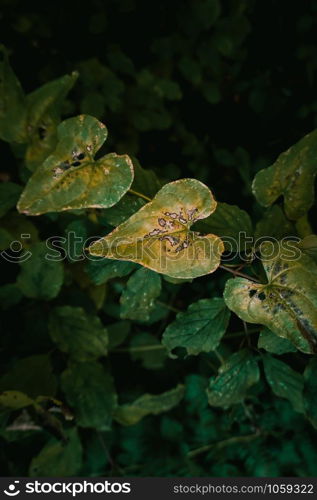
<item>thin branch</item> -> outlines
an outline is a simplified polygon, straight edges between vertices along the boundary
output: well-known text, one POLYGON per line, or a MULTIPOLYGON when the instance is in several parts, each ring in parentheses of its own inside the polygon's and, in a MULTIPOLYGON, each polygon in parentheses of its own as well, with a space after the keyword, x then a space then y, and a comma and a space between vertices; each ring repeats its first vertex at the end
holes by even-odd
POLYGON ((128 192, 138 197, 142 198, 147 201, 151 202, 152 200, 152 199, 143 194, 131 189, 129 189, 128 192))
POLYGON ((218 450, 230 445, 238 443, 248 442, 258 438, 261 434, 259 428, 255 433, 243 436, 232 437, 228 439, 200 447, 196 449, 192 450, 187 454, 188 458, 193 458, 212 449, 218 450))
POLYGON ((120 348, 114 349, 110 352, 119 353, 125 353, 129 352, 130 353, 141 352, 145 352, 155 350, 167 349, 164 345, 160 344, 155 344, 153 345, 148 345, 136 347, 134 347, 120 348))
MULTIPOLYGON (((245 330, 241 331, 234 332, 224 336, 223 338, 225 339, 229 338, 233 338, 243 336, 245 335, 245 330)), ((264 328, 253 328, 249 329, 248 330, 248 335, 259 332, 264 328)))
POLYGON ((255 279, 257 278, 252 277, 245 273, 243 273, 239 271, 234 270, 224 265, 220 265, 219 268, 220 268, 233 274, 233 275, 242 277, 254 282, 259 283, 259 280, 255 279))

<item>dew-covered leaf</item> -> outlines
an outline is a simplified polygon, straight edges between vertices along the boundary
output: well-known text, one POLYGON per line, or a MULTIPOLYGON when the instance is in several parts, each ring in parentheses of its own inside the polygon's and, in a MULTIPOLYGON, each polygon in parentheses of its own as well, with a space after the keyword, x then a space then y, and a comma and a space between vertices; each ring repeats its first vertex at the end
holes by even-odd
POLYGON ((228 280, 225 287, 224 296, 227 306, 243 320, 250 323, 263 324, 280 337, 286 338, 300 350, 307 353, 315 352, 317 348, 317 267, 311 259, 302 253, 296 252, 296 248, 292 246, 285 247, 284 251, 278 244, 273 249, 271 243, 265 243, 261 246, 262 256, 262 261, 267 277, 267 283, 259 284, 243 278, 237 278, 228 280))
POLYGON ((92 360, 107 354, 108 340, 107 330, 103 326, 98 316, 89 315, 80 307, 62 306, 54 309, 51 314, 50 318, 49 327, 50 335, 61 351, 66 352, 74 359, 80 361, 92 360))
POLYGON ((131 159, 126 155, 108 154, 97 160, 93 158, 105 141, 107 136, 107 128, 95 118, 85 115, 81 115, 62 122, 58 127, 58 142, 55 150, 33 174, 20 198, 18 205, 18 210, 29 215, 38 215, 49 212, 88 208, 105 208, 110 207, 119 201, 129 188, 133 179, 133 169, 131 159))
POLYGON ((66 75, 45 84, 28 95, 26 101, 28 113, 27 112, 27 119, 28 144, 25 158, 27 166, 32 170, 39 166, 54 149, 57 141, 57 127, 60 121, 63 102, 66 96, 76 82, 78 76, 78 72, 74 72, 70 75, 66 75))
POLYGON ((311 207, 314 201, 314 182, 317 171, 316 155, 317 153, 317 129, 303 138, 285 152, 281 154, 273 165, 258 172, 254 179, 252 189, 255 196, 260 204, 267 207, 271 205, 283 194, 284 199, 284 205, 286 214, 291 220, 296 220, 303 216, 311 207))
POLYGON ((9 210, 15 206, 18 200, 22 190, 21 186, 12 182, 2 182, 0 185, 0 217, 3 217, 9 210))
POLYGON ((245 240, 246 237, 252 237, 253 233, 251 219, 247 212, 241 209, 237 206, 218 202, 215 212, 199 223, 199 230, 206 232, 211 232, 223 239, 226 250, 238 251, 238 249, 242 249, 251 244, 246 245, 245 240))
POLYGON ((297 412, 304 412, 303 403, 303 390, 304 380, 302 375, 280 360, 275 358, 268 354, 262 356, 263 358, 264 370, 266 378, 275 395, 289 400, 297 412))
POLYGON ((145 321, 149 320, 151 311, 155 308, 155 299, 160 295, 161 289, 161 278, 157 273, 145 268, 141 268, 134 272, 132 276, 129 279, 120 299, 121 307, 121 318, 141 321, 145 321))
POLYGON ((304 372, 304 389, 303 391, 304 407, 306 415, 314 427, 317 429, 317 358, 311 358, 304 372))
POLYGON ((259 336, 258 343, 258 348, 262 348, 271 353, 280 355, 291 352, 296 352, 296 349, 292 343, 288 339, 278 336, 266 327, 261 332, 259 336))
POLYGON ((30 465, 29 472, 29 477, 64 477, 75 476, 79 473, 82 463, 82 446, 76 428, 68 430, 67 435, 67 442, 65 443, 59 441, 55 438, 51 439, 32 460, 30 465))
POLYGON ((215 297, 211 299, 202 299, 197 302, 192 303, 186 311, 177 314, 176 320, 168 325, 163 335, 162 342, 170 352, 176 347, 185 347, 188 353, 196 355, 202 352, 209 352, 216 349, 227 328, 230 316, 230 312, 226 306, 223 299, 215 297))
POLYGON ((230 356, 219 369, 217 376, 210 379, 208 390, 207 388, 208 401, 211 406, 217 406, 225 408, 241 402, 245 397, 249 388, 258 382, 259 378, 259 370, 257 362, 248 350, 243 349, 230 356))
POLYGON ((13 71, 9 63, 8 54, 4 46, 0 45, 0 122, 0 138, 9 142, 25 142, 26 134, 26 101, 24 93, 19 81, 13 71))
POLYGON ((20 264, 21 270, 17 280, 17 284, 24 295, 29 298, 34 298, 48 300, 55 298, 58 294, 63 283, 64 277, 64 271, 62 262, 49 260, 47 257, 49 251, 44 242, 39 242, 29 248, 32 255, 20 264))
POLYGON ((185 389, 183 385, 180 384, 175 388, 158 395, 149 394, 145 394, 137 399, 132 403, 119 406, 115 409, 114 415, 114 419, 123 425, 133 425, 140 421, 144 417, 148 415, 156 415, 168 411, 180 403, 184 395, 185 389))
POLYGON ((160 273, 179 278, 192 278, 211 273, 217 269, 223 249, 223 244, 220 238, 212 234, 204 236, 190 230, 191 225, 198 220, 203 219, 212 213, 216 207, 216 203, 209 189, 202 183, 194 179, 183 179, 165 185, 157 194, 152 201, 148 203, 125 222, 116 228, 112 233, 92 244, 89 249, 91 254, 113 259, 133 261, 160 273))
POLYGON ((67 401, 73 410, 75 415, 75 422, 82 427, 91 427, 100 430, 109 430, 112 412, 116 404, 117 398, 112 377, 98 362, 84 362, 80 363, 71 363, 67 369, 61 375, 62 389, 66 396, 67 401))

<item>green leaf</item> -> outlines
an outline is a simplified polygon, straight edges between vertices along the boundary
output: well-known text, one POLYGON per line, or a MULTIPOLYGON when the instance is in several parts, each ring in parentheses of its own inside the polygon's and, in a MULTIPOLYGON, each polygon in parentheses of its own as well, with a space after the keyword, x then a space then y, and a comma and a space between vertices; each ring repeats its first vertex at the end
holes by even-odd
POLYGON ((131 188, 134 192, 140 193, 150 198, 154 197, 156 193, 160 190, 162 186, 162 182, 158 178, 154 171, 150 169, 144 169, 134 157, 133 159, 134 175, 134 179, 131 188))
POLYGON ((255 234, 255 241, 261 238, 269 239, 267 237, 275 238, 279 240, 287 236, 295 234, 295 230, 293 225, 286 217, 282 209, 278 205, 274 205, 267 209, 262 218, 256 225, 255 234))
POLYGON ((177 278, 192 278, 213 272, 219 266, 223 245, 221 239, 211 234, 202 236, 189 230, 191 226, 195 221, 205 218, 216 209, 216 203, 209 189, 202 183, 194 179, 183 179, 165 185, 157 194, 151 202, 147 204, 125 222, 116 228, 112 233, 92 244, 89 248, 90 254, 120 260, 127 260, 136 262, 155 271, 177 278))
POLYGON ((114 415, 114 419, 122 425, 133 425, 140 421, 144 417, 148 415, 156 415, 170 410, 174 407, 179 404, 183 397, 185 389, 183 385, 179 384, 176 388, 173 389, 158 395, 145 394, 137 399, 132 403, 119 406, 115 409, 114 415))
POLYGON ((162 342, 170 352, 176 347, 181 347, 186 348, 188 354, 192 354, 196 355, 202 352, 209 352, 215 350, 219 344, 222 337, 226 331, 230 317, 230 312, 227 308, 223 299, 216 297, 212 299, 202 299, 190 305, 186 312, 178 313, 174 322, 170 323, 163 334, 162 342))
POLYGON ((91 427, 100 430, 109 430, 113 410, 116 405, 117 399, 112 377, 104 369, 102 365, 96 362, 85 362, 81 363, 71 363, 61 376, 62 389, 66 396, 67 402, 73 409, 75 413, 76 423, 82 427, 91 427))
POLYGON ((116 205, 112 207, 107 209, 103 209, 98 215, 98 222, 103 225, 109 224, 111 226, 117 226, 125 221, 141 208, 141 207, 145 205, 145 201, 141 198, 134 195, 127 193, 116 205))
POLYGON ((262 356, 265 375, 268 382, 275 395, 289 400, 294 407, 295 411, 302 412, 304 411, 303 404, 303 387, 304 383, 303 376, 285 363, 267 354, 262 356))
POLYGON ((251 219, 245 211, 234 205, 230 205, 226 203, 218 203, 215 212, 201 222, 199 224, 199 229, 206 232, 207 231, 215 234, 223 239, 226 249, 235 251, 244 248, 245 237, 250 237, 253 235, 251 219))
POLYGON ((75 428, 68 431, 66 444, 53 438, 44 446, 38 455, 33 458, 30 465, 29 474, 30 477, 66 477, 78 475, 82 465, 82 447, 76 428, 75 428))
POLYGON ((158 274, 145 268, 141 268, 134 272, 132 276, 129 279, 120 299, 121 307, 121 318, 141 321, 145 321, 149 320, 151 311, 155 308, 155 299, 160 295, 161 289, 161 279, 158 274))
POLYGON ((78 73, 74 72, 70 75, 66 75, 45 84, 34 91, 27 96, 27 104, 28 112, 27 116, 28 144, 25 160, 28 167, 33 170, 44 161, 49 154, 54 150, 57 140, 57 127, 60 121, 63 103, 66 96, 75 83, 78 77, 78 73))
POLYGON ((303 216, 311 207, 314 201, 314 182, 317 171, 317 165, 315 160, 317 152, 317 129, 303 138, 285 152, 281 154, 273 165, 258 172, 254 179, 252 189, 255 196, 260 204, 267 207, 273 204, 279 196, 283 195, 285 210, 287 217, 293 220, 296 220, 303 216))
POLYGON ((307 255, 311 258, 317 263, 317 235, 313 234, 312 234, 305 237, 298 243, 298 247, 307 255))
POLYGON ((109 340, 109 350, 113 349, 119 345, 125 340, 128 335, 130 331, 131 325, 129 321, 118 321, 114 323, 107 325, 107 328, 109 340))
POLYGON ((97 259, 95 256, 94 260, 89 260, 85 268, 86 271, 89 277, 96 285, 100 285, 105 283, 110 279, 123 277, 131 273, 137 266, 133 263, 125 261, 114 261, 110 259, 101 258, 97 259))
POLYGON ((22 294, 20 290, 16 284, 10 284, 12 283, 1 286, 0 287, 0 309, 5 310, 12 306, 13 306, 19 303, 22 298, 22 294))
POLYGON ((18 210, 29 215, 38 215, 49 212, 88 208, 107 208, 117 203, 130 187, 133 179, 133 167, 130 158, 126 155, 118 155, 111 153, 95 161, 94 157, 105 141, 107 136, 107 128, 95 118, 85 115, 81 115, 62 122, 58 128, 58 142, 55 150, 35 172, 28 182, 18 204, 18 210))
POLYGON ((250 323, 263 324, 280 337, 286 338, 300 350, 307 353, 315 352, 317 337, 317 293, 316 288, 317 268, 310 258, 303 254, 298 255, 296 248, 289 241, 289 246, 280 247, 276 245, 272 248, 272 244, 266 242, 261 246, 263 266, 267 277, 267 283, 261 284, 254 283, 244 278, 231 279, 227 281, 225 289, 224 296, 227 306, 243 320, 250 323))
POLYGON ((21 270, 17 280, 17 284, 24 295, 29 298, 34 298, 46 300, 51 300, 57 296, 63 283, 64 275, 63 265, 62 262, 56 261, 48 260, 47 256, 49 252, 44 242, 41 242, 29 247, 32 254, 29 258, 20 264, 21 270))
POLYGON ((34 401, 26 395, 18 391, 6 391, 2 393, 0 393, 0 408, 3 407, 6 409, 17 410, 34 404, 34 401))
POLYGON ((217 406, 225 408, 241 402, 246 396, 247 392, 250 387, 258 382, 259 378, 259 369, 257 363, 248 350, 243 349, 230 356, 220 368, 217 376, 211 378, 207 391, 208 401, 211 406, 217 406))
POLYGON ((18 200, 22 190, 22 187, 12 182, 2 182, 0 185, 0 217, 3 217, 9 210, 15 206, 18 200))
POLYGON ((141 361, 144 368, 150 370, 155 370, 160 369, 164 366, 167 356, 166 349, 161 344, 157 338, 150 334, 146 332, 142 332, 132 337, 130 345, 130 354, 132 360, 141 361))
POLYGON ((9 142, 25 142, 26 134, 26 103, 25 96, 19 81, 13 71, 9 63, 8 53, 4 46, 0 45, 0 54, 1 58, 0 63, 0 138, 9 142))
POLYGON ((296 349, 293 345, 288 339, 280 337, 275 334, 267 328, 261 331, 258 341, 258 348, 262 348, 271 353, 280 355, 291 352, 296 352, 296 349))
POLYGON ((305 413, 308 418, 314 427, 317 429, 317 373, 317 358, 312 358, 309 362, 305 369, 304 374, 304 388, 303 393, 304 405, 305 413))
POLYGON ((49 328, 50 334, 53 340, 61 351, 66 352, 74 359, 80 361, 92 360, 107 355, 108 337, 107 330, 103 326, 98 316, 89 315, 80 307, 63 306, 55 308, 52 312, 50 317, 49 328))
POLYGON ((36 398, 38 396, 55 396, 57 387, 57 381, 52 368, 49 355, 45 354, 31 356, 17 360, 9 371, 0 378, 0 391, 18 391, 32 398, 36 398))

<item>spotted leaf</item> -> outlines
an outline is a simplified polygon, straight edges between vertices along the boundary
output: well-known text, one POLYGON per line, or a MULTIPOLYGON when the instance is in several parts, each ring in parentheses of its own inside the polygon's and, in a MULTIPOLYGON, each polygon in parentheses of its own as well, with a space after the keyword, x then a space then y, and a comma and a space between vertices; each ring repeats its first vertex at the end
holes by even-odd
POLYGON ((193 179, 181 179, 164 186, 151 201, 108 235, 90 246, 89 250, 92 255, 101 256, 112 259, 125 260, 136 262, 155 271, 177 278, 192 278, 211 273, 217 269, 224 246, 220 238, 212 234, 203 236, 190 230, 191 225, 198 220, 205 218, 215 210, 216 203, 210 190, 202 183, 193 179))
POLYGON ((130 158, 126 155, 118 155, 112 152, 95 161, 94 157, 105 141, 107 136, 107 128, 95 118, 85 115, 81 115, 65 121, 58 126, 58 143, 55 150, 35 172, 29 181, 18 203, 18 210, 29 215, 38 215, 49 212, 60 211, 92 207, 97 208, 105 208, 115 205, 128 190, 133 180, 133 167, 130 158))
POLYGON ((300 252, 295 252, 291 260, 290 245, 287 250, 279 249, 277 245, 272 249, 271 243, 265 243, 261 246, 262 254, 262 261, 267 277, 267 283, 255 283, 243 278, 230 279, 225 286, 224 296, 227 306, 243 320, 250 323, 258 323, 266 326, 279 337, 286 338, 300 350, 306 353, 317 352, 317 267, 308 256, 300 252))

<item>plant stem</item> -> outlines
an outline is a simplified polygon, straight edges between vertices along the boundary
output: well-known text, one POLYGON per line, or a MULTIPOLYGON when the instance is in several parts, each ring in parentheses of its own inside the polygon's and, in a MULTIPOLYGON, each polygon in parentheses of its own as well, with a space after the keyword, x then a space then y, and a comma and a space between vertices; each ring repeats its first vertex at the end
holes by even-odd
MULTIPOLYGON (((224 336, 224 339, 231 338, 233 338, 243 336, 245 335, 245 330, 241 331, 234 332, 230 334, 224 336)), ((256 333, 262 330, 260 329, 262 328, 254 328, 252 329, 248 329, 248 335, 251 334, 256 333)))
POLYGON ((155 344, 153 345, 148 345, 136 347, 132 347, 124 348, 113 349, 111 352, 120 353, 124 353, 131 352, 129 353, 138 352, 145 352, 153 350, 157 350, 166 349, 166 347, 164 345, 160 344, 155 344))
POLYGON ((221 265, 218 267, 233 274, 236 276, 239 276, 247 279, 254 282, 259 283, 259 279, 258 281, 257 279, 239 271, 236 271, 224 265, 221 265))
POLYGON ((170 305, 165 303, 158 300, 156 300, 156 303, 161 306, 164 307, 169 310, 173 312, 178 313, 182 312, 181 310, 174 307, 170 305))
POLYGON ((151 202, 152 200, 152 199, 143 194, 138 192, 131 189, 129 189, 128 192, 138 197, 142 198, 147 201, 151 202))
POLYGON ((213 448, 217 450, 221 449, 229 445, 235 444, 237 443, 248 442, 253 440, 259 437, 261 434, 259 430, 258 429, 255 433, 243 436, 239 436, 233 437, 230 438, 225 440, 200 447, 191 451, 187 454, 188 458, 192 458, 195 457, 200 454, 208 451, 213 448))

